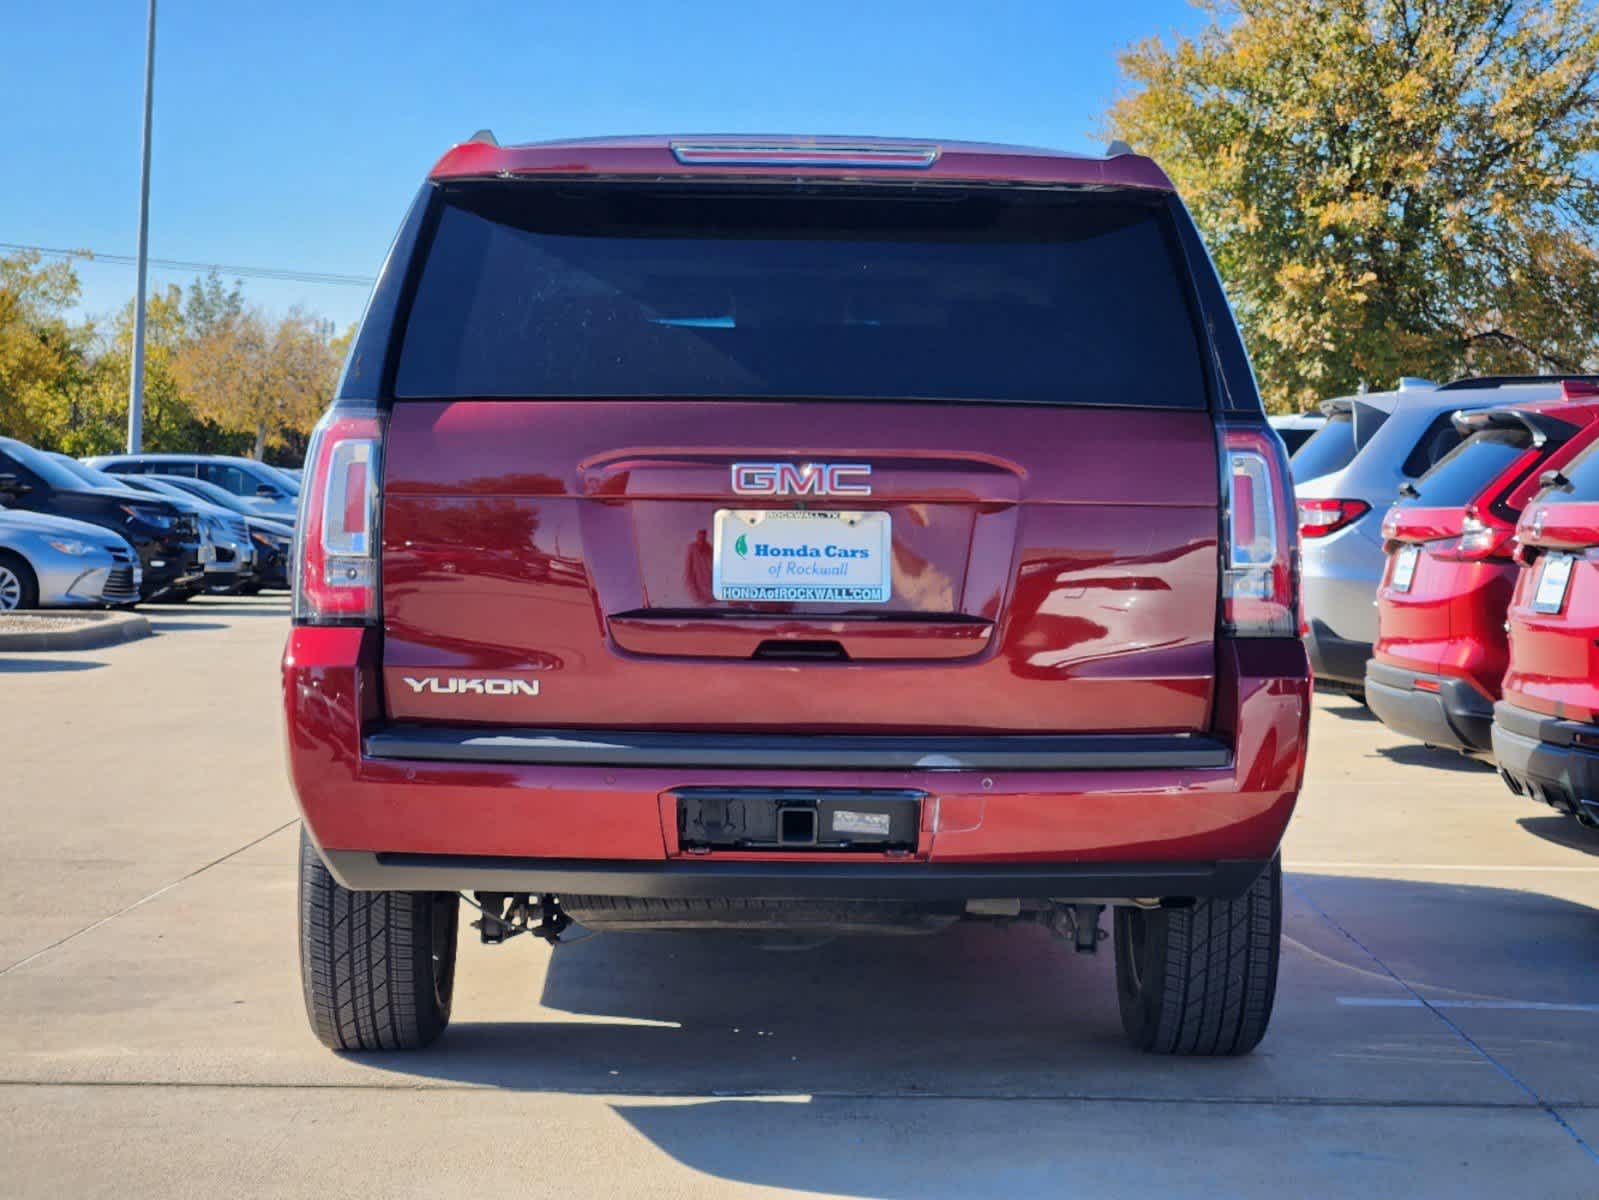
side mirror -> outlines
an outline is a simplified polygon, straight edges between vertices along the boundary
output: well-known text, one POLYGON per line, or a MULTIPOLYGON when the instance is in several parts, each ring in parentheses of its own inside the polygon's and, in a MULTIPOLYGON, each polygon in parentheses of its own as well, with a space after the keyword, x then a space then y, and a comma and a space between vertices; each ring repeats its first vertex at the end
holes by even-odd
POLYGON ((256 497, 274 500, 283 498, 280 492, 268 484, 259 484, 255 492, 256 497))
POLYGON ((0 496, 18 497, 32 491, 32 486, 24 482, 15 473, 0 473, 0 496))
POLYGON ((1556 489, 1569 492, 1573 490, 1573 486, 1570 480, 1558 469, 1550 469, 1541 473, 1538 478, 1540 489, 1556 489))

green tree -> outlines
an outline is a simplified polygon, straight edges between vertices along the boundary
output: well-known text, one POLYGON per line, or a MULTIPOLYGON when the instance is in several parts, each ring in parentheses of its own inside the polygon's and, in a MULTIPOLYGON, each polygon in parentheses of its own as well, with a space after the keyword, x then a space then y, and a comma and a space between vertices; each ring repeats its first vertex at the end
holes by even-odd
POLYGON ((1240 316, 1268 404, 1283 409, 1410 374, 1446 377, 1470 372, 1575 371, 1599 364, 1599 161, 1599 19, 1591 0, 1200 0, 1211 20, 1198 36, 1140 42, 1120 58, 1128 89, 1106 114, 1107 131, 1157 159, 1176 182, 1201 227, 1240 316))
POLYGON ((68 416, 67 393, 81 382, 85 329, 73 326, 65 316, 79 295, 79 283, 70 259, 43 265, 37 252, 21 252, 0 258, 0 433, 32 442, 49 442, 66 425, 68 416))

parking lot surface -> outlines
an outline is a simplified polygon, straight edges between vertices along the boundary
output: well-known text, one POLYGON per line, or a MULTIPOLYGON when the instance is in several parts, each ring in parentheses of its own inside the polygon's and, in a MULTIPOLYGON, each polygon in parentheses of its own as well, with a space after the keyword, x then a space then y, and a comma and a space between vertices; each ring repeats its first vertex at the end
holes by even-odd
POLYGON ((1244 1060, 1160 1060, 1127 1049, 1116 1018, 1110 950, 1081 956, 1036 928, 961 927, 940 936, 802 942, 705 935, 606 935, 553 949, 527 938, 488 949, 465 927, 453 1027, 429 1052, 341 1059, 308 1033, 298 986, 294 901, 297 820, 283 774, 276 679, 287 601, 259 596, 148 610, 157 637, 93 651, 0 657, 0 900, 0 1194, 36 1196, 751 1196, 787 1194, 893 1198, 997 1196, 1599 1196, 1599 911, 1599 838, 1509 793, 1489 768, 1397 740, 1351 701, 1317 700, 1308 785, 1286 847, 1285 949, 1275 1020, 1259 1052, 1244 1060))

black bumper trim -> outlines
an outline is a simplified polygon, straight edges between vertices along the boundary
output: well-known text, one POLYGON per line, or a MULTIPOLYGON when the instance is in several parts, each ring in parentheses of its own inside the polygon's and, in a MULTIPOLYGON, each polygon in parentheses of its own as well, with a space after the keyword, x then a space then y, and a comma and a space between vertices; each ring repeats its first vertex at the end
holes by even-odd
POLYGON ((1004 735, 984 736, 804 735, 751 733, 672 733, 644 731, 442 727, 400 723, 369 733, 362 742, 368 758, 538 765, 762 769, 1019 770, 1222 768, 1231 764, 1231 751, 1226 744, 1204 735, 1004 735))
POLYGON ((1493 713, 1492 703, 1464 680, 1400 668, 1373 660, 1366 667, 1366 698, 1371 710, 1383 723, 1396 732, 1428 744, 1460 750, 1474 755, 1491 753, 1493 713), (1437 690, 1421 690, 1416 687, 1418 679, 1437 684, 1437 690))
POLYGON ((896 900, 919 901, 1027 898, 1090 899, 1177 898, 1236 898, 1246 892, 1265 868, 1265 862, 1235 860, 1197 863, 1119 864, 1095 863, 1008 864, 932 864, 911 862, 731 861, 684 859, 641 862, 463 856, 322 850, 321 855, 338 882, 352 890, 504 892, 662 898, 747 898, 813 900, 896 900))
POLYGON ((1373 644, 1339 637, 1320 619, 1311 619, 1304 639, 1315 682, 1320 687, 1337 691, 1360 692, 1364 689, 1366 666, 1373 653, 1373 644))
POLYGON ((1599 740, 1599 726, 1553 718, 1501 702, 1496 705, 1492 735, 1493 751, 1502 775, 1512 790, 1571 814, 1599 818, 1599 753, 1573 744, 1578 734, 1599 740))

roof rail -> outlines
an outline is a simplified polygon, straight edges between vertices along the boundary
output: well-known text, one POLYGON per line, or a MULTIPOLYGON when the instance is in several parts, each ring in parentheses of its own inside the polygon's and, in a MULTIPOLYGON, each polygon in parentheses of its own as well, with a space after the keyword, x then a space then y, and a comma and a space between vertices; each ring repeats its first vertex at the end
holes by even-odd
POLYGON ((485 128, 478 130, 466 140, 466 144, 475 143, 480 143, 495 147, 500 145, 491 129, 485 128))
POLYGON ((1461 378, 1438 386, 1439 391, 1497 388, 1511 386, 1572 381, 1599 384, 1599 375, 1575 373, 1559 374, 1509 375, 1495 375, 1461 378))
POLYGON ((1115 139, 1110 142, 1106 150, 1106 157, 1115 157, 1121 155, 1131 155, 1135 153, 1129 143, 1120 139, 1115 139))

